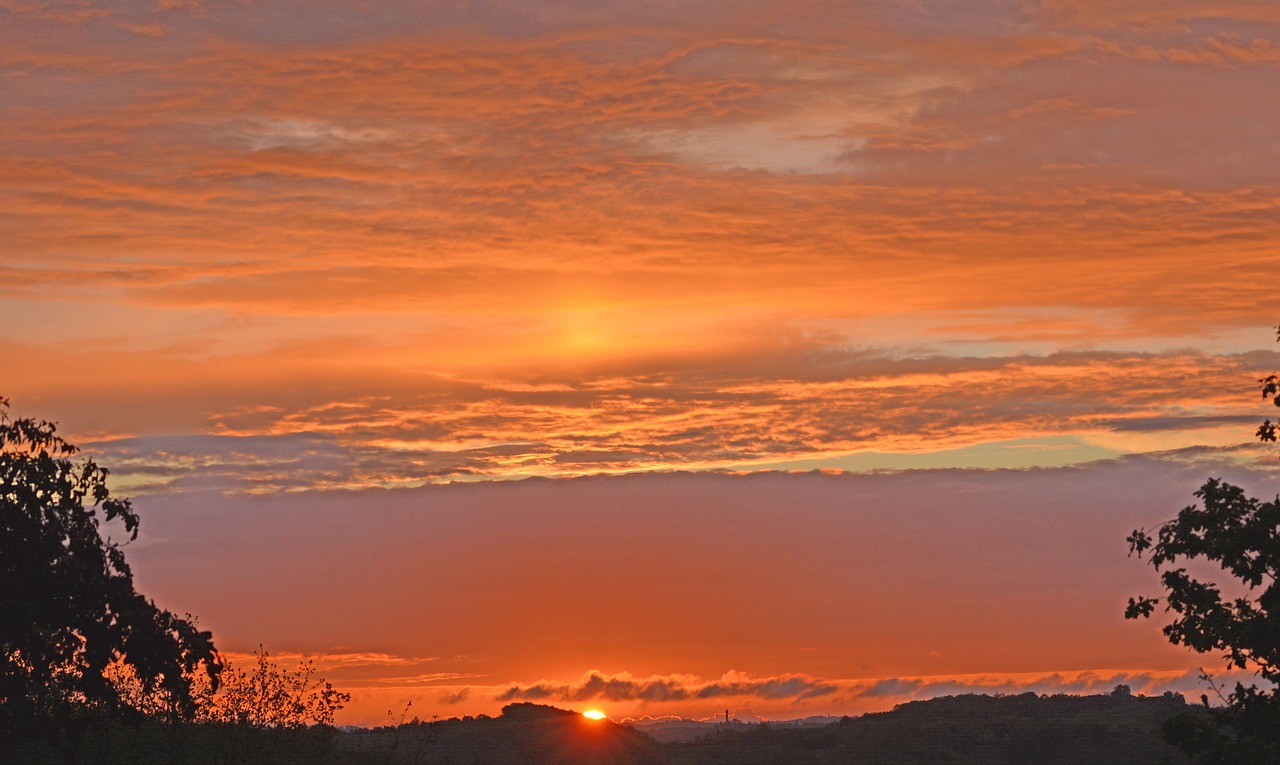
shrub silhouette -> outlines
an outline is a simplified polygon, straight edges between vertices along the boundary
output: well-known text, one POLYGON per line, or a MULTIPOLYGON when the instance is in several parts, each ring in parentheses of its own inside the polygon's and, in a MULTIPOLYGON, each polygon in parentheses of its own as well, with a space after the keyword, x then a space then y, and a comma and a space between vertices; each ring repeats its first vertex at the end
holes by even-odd
POLYGON ((293 671, 279 667, 260 646, 254 655, 254 666, 247 672, 228 661, 224 662, 220 686, 215 693, 208 694, 199 710, 199 718, 210 721, 242 724, 266 728, 297 728, 312 724, 332 726, 336 715, 350 699, 350 695, 337 690, 329 683, 315 676, 314 661, 304 661, 293 671))

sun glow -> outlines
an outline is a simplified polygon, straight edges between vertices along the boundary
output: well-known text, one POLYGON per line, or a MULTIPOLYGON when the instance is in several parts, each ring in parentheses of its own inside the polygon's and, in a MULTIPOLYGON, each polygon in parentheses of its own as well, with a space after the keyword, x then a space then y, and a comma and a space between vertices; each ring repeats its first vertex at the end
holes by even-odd
POLYGON ((583 712, 583 716, 593 720, 602 720, 606 718, 606 714, 599 710, 591 709, 583 712))

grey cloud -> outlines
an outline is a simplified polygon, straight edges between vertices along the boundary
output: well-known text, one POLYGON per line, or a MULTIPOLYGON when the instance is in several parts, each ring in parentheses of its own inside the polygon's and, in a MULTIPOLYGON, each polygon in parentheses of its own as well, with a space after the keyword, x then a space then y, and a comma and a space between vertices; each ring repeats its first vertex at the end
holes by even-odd
MULTIPOLYGON (((1121 419, 1103 419, 1098 422, 1106 428, 1118 431, 1152 432, 1224 425, 1247 425, 1255 422, 1260 418, 1252 415, 1230 415, 1208 416, 1186 415, 1167 415, 1169 416, 1137 417, 1121 419)), ((1243 427, 1241 432, 1248 433, 1243 427)))
POLYGON ((561 690, 543 685, 535 685, 525 687, 513 686, 496 697, 499 702, 518 700, 542 700, 554 697, 567 698, 561 690))
POLYGON ((677 682, 662 679, 637 682, 632 680, 608 677, 592 673, 587 680, 568 692, 571 699, 582 701, 598 698, 610 700, 631 700, 635 699, 657 701, 679 700, 688 697, 688 691, 677 682))
POLYGON ((698 698, 712 698, 730 696, 756 696, 766 699, 779 699, 792 698, 798 701, 833 694, 839 690, 838 686, 827 682, 803 676, 787 676, 778 678, 769 678, 761 680, 748 680, 726 683, 714 683, 704 686, 697 691, 698 698))
POLYGON ((920 680, 906 680, 895 678, 887 678, 879 681, 862 692, 862 695, 871 696, 882 696, 897 697, 911 694, 919 690, 924 682, 920 680))
POLYGON ((1243 72, 1234 68, 1182 65, 1183 76, 1167 76, 1161 71, 1176 64, 1134 60, 1108 60, 1105 77, 1079 77, 1080 70, 1097 68, 1105 57, 1088 49, 1054 59, 1024 64, 1013 77, 1008 70, 967 87, 938 89, 907 124, 890 126, 845 155, 845 159, 869 177, 884 181, 1005 184, 1016 178, 1019 184, 1095 183, 1106 178, 1177 184, 1184 189, 1232 188, 1271 183, 1260 157, 1275 158, 1280 105, 1260 102, 1249 94, 1280 88, 1280 71, 1270 65, 1243 72), (1193 105, 1186 102, 1188 88, 1203 95, 1193 105))
POLYGON ((664 702, 690 699, 710 699, 751 696, 769 700, 792 699, 799 701, 832 694, 839 690, 835 684, 802 675, 793 675, 765 678, 738 678, 728 681, 704 683, 686 679, 652 678, 642 680, 591 673, 577 684, 536 684, 527 686, 513 685, 497 697, 499 701, 556 699, 566 701, 585 701, 590 700, 664 702))
POLYGON ((497 696, 498 701, 553 701, 570 702, 603 701, 620 702, 625 701, 662 702, 753 697, 773 701, 792 699, 796 703, 839 694, 841 698, 879 698, 898 702, 971 693, 998 694, 1036 693, 1041 694, 1069 693, 1082 694, 1105 693, 1120 684, 1129 685, 1135 692, 1151 694, 1190 691, 1200 683, 1198 671, 1189 670, 1177 675, 1136 672, 1084 672, 1068 675, 1052 673, 1036 676, 1010 676, 1000 675, 945 678, 883 678, 870 683, 858 680, 821 680, 805 675, 788 675, 766 678, 735 677, 730 680, 703 682, 692 679, 651 678, 642 680, 591 673, 578 683, 540 683, 529 685, 512 684, 497 696))
MULTIPOLYGON (((994 694, 999 693, 1011 694, 1031 692, 1041 694, 1089 694, 1104 693, 1121 684, 1129 685, 1135 693, 1153 694, 1190 691, 1202 685, 1199 670, 1188 670, 1174 677, 1143 672, 1083 672, 1072 675, 1056 673, 1027 677, 1003 677, 999 675, 942 679, 928 678, 884 678, 869 686, 855 689, 853 695, 908 700, 972 693, 994 694)), ((1245 676, 1239 672, 1226 674, 1234 676, 1245 676)))

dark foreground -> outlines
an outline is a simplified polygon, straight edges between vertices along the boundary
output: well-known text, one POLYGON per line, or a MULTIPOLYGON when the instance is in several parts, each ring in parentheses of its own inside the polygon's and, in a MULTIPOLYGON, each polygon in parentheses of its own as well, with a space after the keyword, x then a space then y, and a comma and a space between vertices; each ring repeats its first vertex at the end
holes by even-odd
POLYGON ((641 730, 607 721, 591 721, 575 713, 540 705, 513 704, 501 716, 453 719, 350 732, 331 729, 265 730, 222 725, 164 726, 144 721, 136 725, 86 725, 72 736, 32 737, 0 748, 0 763, 67 763, 139 765, 176 762, 215 765, 263 765, 303 763, 346 765, 821 765, 844 763, 863 765, 961 764, 1140 765, 1187 762, 1160 738, 1161 724, 1173 716, 1203 714, 1203 708, 1188 706, 1178 696, 1146 697, 1126 695, 1041 697, 1029 694, 999 697, 968 695, 903 704, 891 712, 842 719, 829 725, 805 727, 736 724, 708 726, 708 733, 692 741, 659 743, 641 730))

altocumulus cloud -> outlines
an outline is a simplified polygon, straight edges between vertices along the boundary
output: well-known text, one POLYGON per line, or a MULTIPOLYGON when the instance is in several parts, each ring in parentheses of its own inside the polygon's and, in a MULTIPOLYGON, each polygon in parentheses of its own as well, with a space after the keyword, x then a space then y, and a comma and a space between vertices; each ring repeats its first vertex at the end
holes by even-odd
POLYGON ((923 433, 933 446, 960 448, 1033 435, 1064 438, 1084 436, 1111 449, 1088 458, 1183 447, 1215 428, 1235 439, 1250 428, 1256 413, 1238 392, 1240 378, 1277 365, 1274 353, 1211 355, 1183 351, 1162 353, 1078 352, 981 358, 901 358, 888 351, 853 350, 832 342, 788 350, 752 351, 708 361, 676 375, 643 365, 535 386, 523 380, 497 380, 484 384, 436 383, 433 388, 302 404, 212 417, 215 434, 118 438, 84 444, 102 463, 112 465, 131 492, 219 489, 264 492, 304 489, 408 486, 479 477, 562 476, 655 469, 757 469, 791 465, 788 461, 833 459, 857 451, 906 452, 917 450, 923 433))

